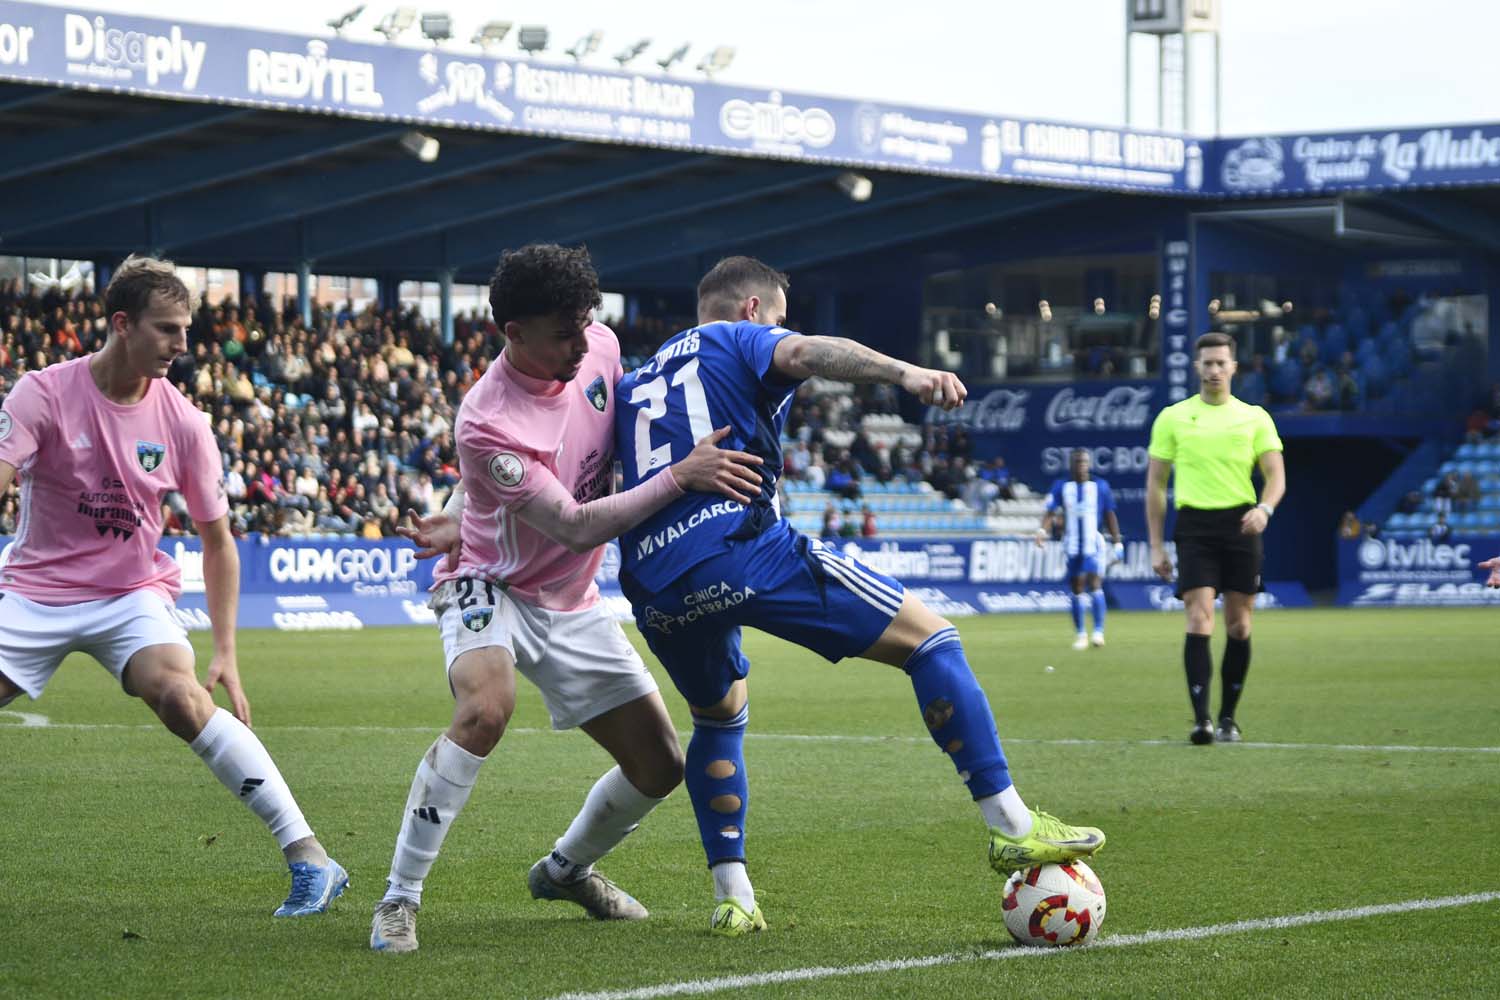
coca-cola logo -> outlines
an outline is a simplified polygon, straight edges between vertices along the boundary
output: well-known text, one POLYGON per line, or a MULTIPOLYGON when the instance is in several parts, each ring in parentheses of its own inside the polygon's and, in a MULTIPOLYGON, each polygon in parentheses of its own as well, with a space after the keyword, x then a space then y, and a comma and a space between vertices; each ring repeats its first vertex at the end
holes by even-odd
POLYGON ((1080 430, 1138 430, 1145 427, 1151 416, 1150 402, 1155 390, 1151 387, 1134 387, 1122 386, 1109 390, 1101 395, 1078 396, 1071 387, 1060 390, 1048 404, 1044 419, 1048 431, 1080 430))
POLYGON ((955 411, 945 412, 936 407, 929 407, 927 418, 928 424, 955 424, 977 431, 1020 431, 1026 423, 1026 403, 1030 395, 1029 391, 998 388, 979 398, 971 399, 955 411))

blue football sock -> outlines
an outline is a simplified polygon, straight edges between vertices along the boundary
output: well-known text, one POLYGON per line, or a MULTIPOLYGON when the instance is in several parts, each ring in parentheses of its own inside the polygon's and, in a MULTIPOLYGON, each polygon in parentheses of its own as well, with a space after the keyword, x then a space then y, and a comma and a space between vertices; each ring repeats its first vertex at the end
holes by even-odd
POLYGON ((1072 595, 1071 612, 1076 634, 1082 635, 1085 631, 1085 606, 1086 596, 1080 593, 1072 595))
POLYGON ((1104 591, 1100 588, 1092 591, 1094 631, 1102 633, 1105 627, 1106 609, 1106 601, 1104 591))
POLYGON ((725 861, 745 861, 744 834, 748 802, 748 782, 745 771, 743 745, 748 719, 748 703, 733 719, 719 720, 693 715, 694 730, 686 751, 685 780, 710 868, 725 861))
POLYGON ((967 661, 956 629, 949 627, 935 633, 917 647, 905 663, 904 669, 911 679, 924 720, 935 742, 950 758, 976 800, 998 793, 1012 784, 990 706, 967 661))

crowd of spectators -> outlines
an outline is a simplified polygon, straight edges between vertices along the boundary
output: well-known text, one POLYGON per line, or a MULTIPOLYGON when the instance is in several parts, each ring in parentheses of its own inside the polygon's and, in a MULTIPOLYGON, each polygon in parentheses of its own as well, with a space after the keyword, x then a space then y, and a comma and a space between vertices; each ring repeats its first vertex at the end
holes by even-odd
MULTIPOLYGON (((480 376, 501 348, 499 332, 489 320, 469 314, 456 318, 454 344, 444 346, 434 326, 413 309, 391 310, 325 306, 305 325, 294 302, 241 304, 227 299, 200 305, 192 317, 187 352, 174 363, 167 377, 207 415, 221 451, 234 531, 285 534, 337 533, 389 538, 405 512, 438 510, 458 476, 452 437, 453 418, 464 390, 480 376)), ((90 292, 24 291, 16 280, 0 284, 0 392, 6 392, 26 372, 99 349, 108 334, 101 299, 90 292)), ((168 533, 189 531, 189 520, 180 497, 171 495, 164 512, 168 533)), ((16 506, 13 494, 0 503, 0 532, 14 531, 16 506)))

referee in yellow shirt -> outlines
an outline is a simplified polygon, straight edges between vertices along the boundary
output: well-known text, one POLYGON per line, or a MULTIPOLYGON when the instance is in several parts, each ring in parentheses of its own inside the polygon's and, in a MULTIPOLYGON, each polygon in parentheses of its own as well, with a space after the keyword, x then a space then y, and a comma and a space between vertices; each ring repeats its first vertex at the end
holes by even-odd
POLYGON ((1282 445, 1268 412, 1231 396, 1231 380, 1237 369, 1234 339, 1225 333, 1207 333, 1195 343, 1195 368, 1201 381, 1201 393, 1164 409, 1154 421, 1150 437, 1146 505, 1152 566, 1163 579, 1172 580, 1173 567, 1163 545, 1168 481, 1175 467, 1177 594, 1186 606, 1185 672, 1196 723, 1189 740, 1197 746, 1242 738, 1234 716, 1250 663, 1251 616, 1255 597, 1261 591, 1262 535, 1286 490, 1282 445), (1228 637, 1221 668, 1221 707, 1216 731, 1209 709, 1212 662, 1210 642, 1214 629, 1214 600, 1221 593, 1228 637), (1258 464, 1265 482, 1257 499, 1251 477, 1258 464))

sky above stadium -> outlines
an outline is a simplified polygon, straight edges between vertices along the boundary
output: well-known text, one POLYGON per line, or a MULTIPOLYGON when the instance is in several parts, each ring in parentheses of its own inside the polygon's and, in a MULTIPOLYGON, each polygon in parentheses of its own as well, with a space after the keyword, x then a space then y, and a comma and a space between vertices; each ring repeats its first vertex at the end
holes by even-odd
MULTIPOLYGON (((1124 4, 1119 0, 1031 1, 927 0, 920 4, 833 0, 755 0, 747 5, 686 0, 508 0, 451 0, 416 7, 451 13, 457 38, 465 41, 482 22, 496 18, 548 25, 553 33, 548 57, 569 62, 562 51, 593 28, 605 31, 603 46, 586 64, 614 68, 611 55, 640 38, 655 39, 640 66, 686 41, 694 45, 686 65, 673 73, 689 76, 701 55, 716 45, 734 45, 738 55, 720 82, 966 111, 1099 124, 1124 124, 1124 4)), ((1500 2, 1476 0, 1223 0, 1223 135, 1401 126, 1500 120, 1500 60, 1493 58, 1493 40, 1500 35, 1500 2)), ((252 4, 205 4, 200 0, 85 0, 79 8, 312 34, 329 33, 325 22, 356 6, 342 0, 259 0, 252 4)), ((1155 127, 1155 42, 1136 42, 1136 126, 1155 127)), ((348 30, 351 38, 383 42, 373 27, 397 2, 373 2, 348 30)), ((1209 76, 1200 76, 1200 131, 1209 131, 1209 76)), ((500 52, 516 54, 512 40, 500 52)))

